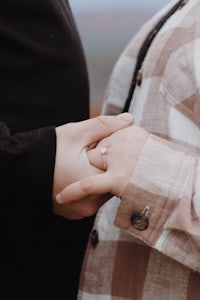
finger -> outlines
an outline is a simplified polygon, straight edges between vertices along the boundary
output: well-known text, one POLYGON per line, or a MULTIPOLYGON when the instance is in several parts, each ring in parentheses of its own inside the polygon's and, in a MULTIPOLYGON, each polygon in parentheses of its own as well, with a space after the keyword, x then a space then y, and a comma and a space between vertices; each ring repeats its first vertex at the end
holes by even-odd
POLYGON ((83 132, 83 136, 87 141, 88 145, 97 142, 103 138, 104 138, 117 131, 133 124, 133 115, 130 113, 125 113, 115 116, 105 116, 101 115, 101 116, 84 121, 81 122, 81 131, 83 132))
POLYGON ((90 164, 96 168, 100 169, 105 171, 107 168, 105 168, 104 159, 101 152, 101 148, 99 147, 97 148, 92 149, 88 151, 87 152, 87 157, 90 164))
POLYGON ((105 194, 110 193, 110 192, 112 185, 111 179, 107 175, 106 173, 102 173, 104 174, 100 174, 88 177, 81 180, 73 183, 64 188, 56 197, 56 201, 60 204, 63 204, 70 203, 77 200, 93 195, 105 194))

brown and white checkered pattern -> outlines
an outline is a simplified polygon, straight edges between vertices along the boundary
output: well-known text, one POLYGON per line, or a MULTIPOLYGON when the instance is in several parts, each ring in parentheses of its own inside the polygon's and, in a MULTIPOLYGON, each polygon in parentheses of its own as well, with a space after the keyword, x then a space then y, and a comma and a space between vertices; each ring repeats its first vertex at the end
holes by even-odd
MULTIPOLYGON (((137 86, 132 99, 130 110, 134 115, 136 124, 148 130, 151 134, 144 148, 123 199, 113 198, 101 208, 96 218, 94 228, 98 230, 99 236, 99 241, 96 247, 92 247, 89 242, 83 265, 78 299, 93 300, 200 300, 200 294, 200 158, 200 6, 200 0, 189 0, 184 7, 171 16, 154 40, 146 56, 142 66, 143 79, 141 86, 137 86), (149 208, 149 227, 143 231, 137 231, 131 224, 130 219, 133 213, 142 211, 148 204, 149 208)), ((142 27, 140 31, 129 44, 117 62, 110 79, 106 93, 103 114, 116 114, 121 112, 127 96, 139 48, 148 33, 157 22, 176 1, 173 1, 142 27)))

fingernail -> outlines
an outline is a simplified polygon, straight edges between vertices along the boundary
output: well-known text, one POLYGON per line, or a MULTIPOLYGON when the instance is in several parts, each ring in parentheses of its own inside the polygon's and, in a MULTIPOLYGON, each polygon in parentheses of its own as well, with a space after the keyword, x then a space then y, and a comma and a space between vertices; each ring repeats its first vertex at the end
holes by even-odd
POLYGON ((61 197, 62 199, 61 194, 62 193, 60 193, 56 195, 56 201, 59 203, 61 203, 61 197))
POLYGON ((123 113, 119 115, 122 121, 127 121, 125 122, 133 120, 133 115, 130 113, 123 113))

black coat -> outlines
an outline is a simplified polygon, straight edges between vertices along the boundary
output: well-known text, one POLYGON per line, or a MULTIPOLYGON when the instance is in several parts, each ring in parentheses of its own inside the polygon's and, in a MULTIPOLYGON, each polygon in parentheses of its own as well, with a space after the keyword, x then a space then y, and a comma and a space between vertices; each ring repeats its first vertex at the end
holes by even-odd
POLYGON ((68 122, 83 120, 89 117, 89 104, 88 77, 83 52, 73 19, 67 1, 63 0, 1 0, 0 5, 0 170, 0 203, 1 207, 0 228, 1 243, 0 268, 0 299, 24 299, 28 300, 47 299, 69 300, 76 299, 79 272, 84 251, 90 229, 92 225, 92 218, 79 221, 69 221, 52 214, 52 184, 56 146, 55 127, 68 122))

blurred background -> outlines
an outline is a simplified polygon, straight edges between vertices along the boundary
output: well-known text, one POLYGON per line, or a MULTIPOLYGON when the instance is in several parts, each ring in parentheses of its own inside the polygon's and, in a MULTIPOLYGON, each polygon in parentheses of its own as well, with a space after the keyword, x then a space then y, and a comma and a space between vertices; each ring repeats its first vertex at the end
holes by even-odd
POLYGON ((141 26, 147 20, 160 9, 170 2, 170 0, 88 0, 69 0, 72 11, 74 15, 84 48, 89 73, 90 87, 90 95, 91 117, 98 115, 100 113, 106 87, 114 65, 119 56, 130 40, 141 26))

